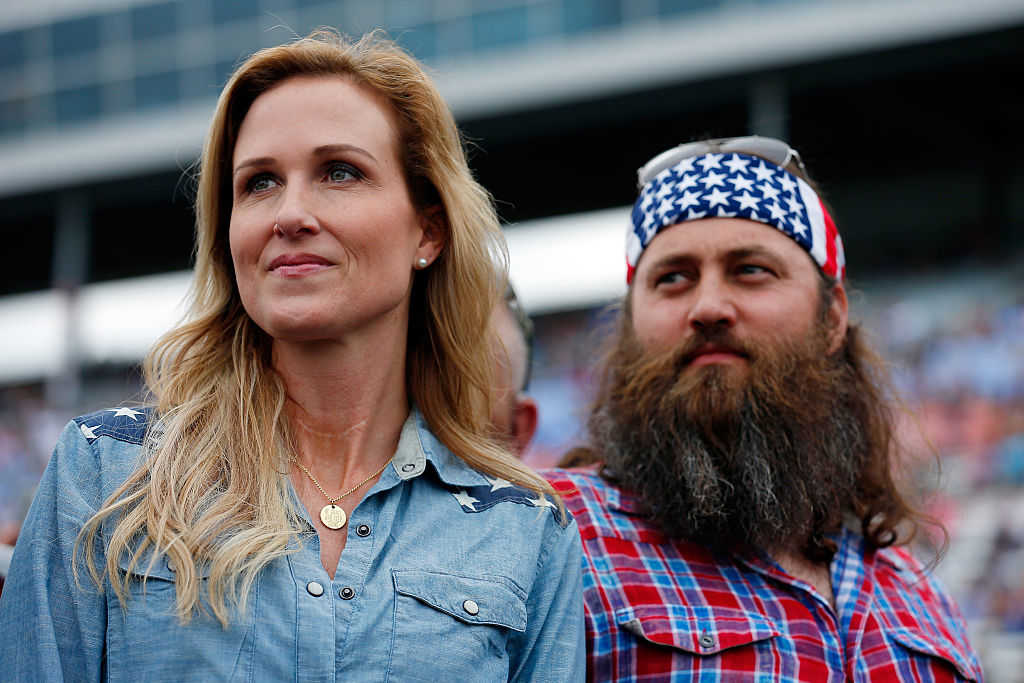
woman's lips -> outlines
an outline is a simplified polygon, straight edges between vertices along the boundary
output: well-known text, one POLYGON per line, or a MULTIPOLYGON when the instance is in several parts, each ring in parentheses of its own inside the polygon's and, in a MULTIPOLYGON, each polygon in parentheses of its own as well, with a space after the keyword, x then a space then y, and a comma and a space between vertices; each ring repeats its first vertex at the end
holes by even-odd
POLYGON ((270 264, 268 270, 277 275, 285 277, 298 277, 316 273, 331 267, 334 265, 325 258, 312 254, 286 254, 275 258, 270 264))

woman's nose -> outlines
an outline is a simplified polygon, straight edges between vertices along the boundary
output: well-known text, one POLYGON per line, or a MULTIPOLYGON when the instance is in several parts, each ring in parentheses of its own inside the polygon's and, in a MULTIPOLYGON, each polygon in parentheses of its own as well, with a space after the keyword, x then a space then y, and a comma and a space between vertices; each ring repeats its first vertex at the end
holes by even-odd
POLYGON ((305 234, 316 234, 321 230, 312 205, 312 199, 307 191, 300 186, 290 185, 282 192, 281 203, 275 219, 274 233, 281 236, 293 238, 305 234))

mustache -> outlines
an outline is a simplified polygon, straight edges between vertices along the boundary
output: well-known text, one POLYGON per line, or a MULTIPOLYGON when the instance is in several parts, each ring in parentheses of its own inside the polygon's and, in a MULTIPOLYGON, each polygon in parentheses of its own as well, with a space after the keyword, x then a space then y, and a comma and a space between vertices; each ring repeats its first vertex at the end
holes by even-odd
POLYGON ((684 367, 689 364, 698 356, 710 350, 729 352, 751 360, 755 355, 750 345, 739 338, 727 327, 719 324, 702 327, 696 328, 692 337, 674 351, 677 367, 684 367))

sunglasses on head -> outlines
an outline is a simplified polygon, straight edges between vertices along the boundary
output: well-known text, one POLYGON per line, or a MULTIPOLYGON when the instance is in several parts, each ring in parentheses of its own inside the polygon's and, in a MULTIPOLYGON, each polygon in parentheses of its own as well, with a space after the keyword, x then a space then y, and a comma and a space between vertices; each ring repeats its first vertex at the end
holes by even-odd
POLYGON ((790 162, 795 160, 801 170, 806 174, 800 155, 784 141, 755 135, 751 136, 712 139, 681 144, 657 155, 651 159, 638 170, 638 189, 642 189, 647 183, 661 172, 688 158, 701 156, 712 153, 743 153, 761 157, 782 168, 786 167, 790 162))

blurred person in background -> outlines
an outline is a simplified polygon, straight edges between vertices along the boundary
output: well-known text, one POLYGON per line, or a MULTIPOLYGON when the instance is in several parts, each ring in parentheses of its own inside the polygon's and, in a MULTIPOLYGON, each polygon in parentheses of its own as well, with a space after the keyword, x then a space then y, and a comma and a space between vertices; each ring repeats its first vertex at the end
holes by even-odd
POLYGON ((894 480, 894 421, 881 362, 849 319, 843 243, 798 154, 783 141, 750 137, 685 144, 662 153, 642 168, 627 241, 628 289, 599 376, 598 393, 588 419, 589 445, 567 454, 566 463, 598 463, 596 468, 547 472, 577 521, 584 538, 588 676, 593 681, 649 681, 764 677, 780 681, 869 680, 981 680, 982 674, 957 606, 930 573, 904 548, 924 520, 894 480))
POLYGON ((419 64, 394 44, 372 34, 354 44, 325 32, 253 55, 232 76, 220 98, 203 154, 198 187, 196 265, 189 320, 160 339, 145 364, 153 408, 116 408, 73 419, 61 435, 22 530, 0 606, 0 624, 9 636, 0 643, 1 668, 10 680, 298 680, 581 680, 583 659, 580 539, 549 485, 488 436, 491 357, 483 340, 505 276, 493 264, 504 248, 490 197, 471 177, 452 114, 419 64))
POLYGON ((506 291, 504 300, 495 307, 491 320, 491 326, 494 360, 494 388, 491 400, 491 423, 496 432, 497 438, 504 442, 517 456, 522 457, 536 432, 538 421, 538 409, 536 401, 526 393, 530 379, 533 350, 533 325, 518 299, 513 288, 509 286, 506 291))

